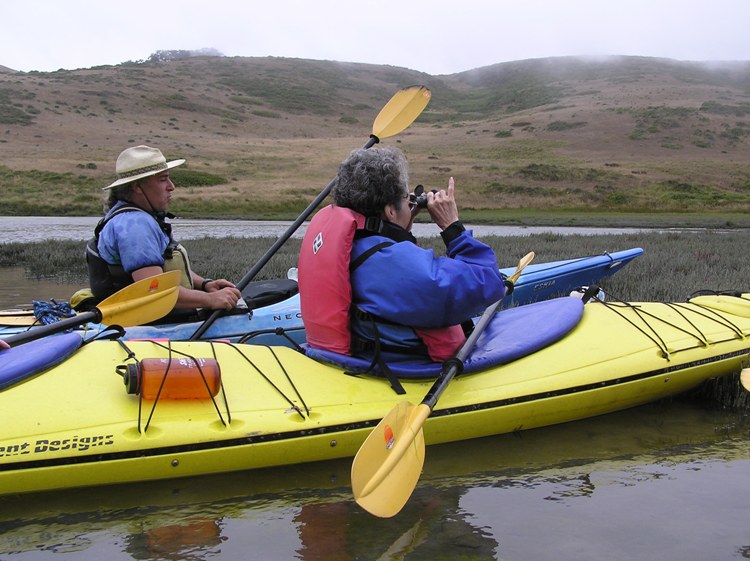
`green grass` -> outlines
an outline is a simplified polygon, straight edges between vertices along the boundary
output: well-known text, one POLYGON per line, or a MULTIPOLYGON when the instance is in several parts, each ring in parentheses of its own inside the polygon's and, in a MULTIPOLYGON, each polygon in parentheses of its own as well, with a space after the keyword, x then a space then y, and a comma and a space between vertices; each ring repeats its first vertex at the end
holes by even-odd
MULTIPOLYGON (((462 220, 466 222, 499 224, 682 227, 687 226, 717 228, 750 227, 750 215, 739 211, 750 207, 750 178, 741 170, 735 173, 731 187, 723 189, 696 181, 665 180, 623 187, 623 182, 635 182, 612 166, 606 170, 581 166, 550 155, 550 143, 521 140, 504 143, 492 149, 474 150, 474 156, 485 163, 474 165, 471 176, 461 184, 482 196, 470 204, 459 201, 462 220), (499 183, 496 179, 498 166, 509 166, 513 181, 499 183), (521 202, 507 208, 508 195, 521 202)), ((292 174, 304 174, 304 166, 298 159, 272 152, 254 157, 228 161, 225 174, 210 173, 185 167, 171 170, 175 183, 179 189, 170 209, 177 215, 187 218, 230 218, 294 220, 318 193, 316 188, 289 190, 271 198, 235 190, 217 197, 207 192, 194 194, 191 189, 233 184, 234 170, 250 170, 258 178, 271 177, 280 166, 292 174)), ((76 174, 36 170, 16 170, 0 164, 0 189, 3 193, 3 214, 25 216, 93 216, 101 214, 102 206, 101 186, 112 179, 91 162, 78 162, 76 174)), ((452 169, 433 165, 429 172, 441 178, 452 169)), ((433 178, 429 175, 421 179, 427 183, 433 178)))
POLYGON ((577 227, 650 228, 662 229, 677 228, 697 228, 720 229, 750 228, 750 215, 743 213, 712 212, 708 210, 701 212, 664 212, 644 213, 623 211, 619 212, 605 211, 591 208, 585 211, 570 209, 551 210, 542 208, 494 209, 471 208, 461 210, 460 215, 463 222, 469 224, 517 225, 526 226, 573 226, 577 227))
POLYGON ((0 166, 0 189, 3 193, 3 215, 95 215, 101 213, 101 184, 88 174, 96 171, 85 165, 79 174, 33 170, 27 171, 13 170, 5 166, 0 166))
POLYGON ((181 187, 197 187, 221 185, 228 183, 228 179, 219 175, 193 170, 186 168, 184 169, 175 169, 170 171, 173 182, 181 187))
POLYGON ((745 102, 735 105, 726 104, 715 101, 705 101, 701 106, 700 111, 708 113, 738 117, 742 117, 750 115, 750 103, 745 102))
POLYGON ((581 168, 577 167, 543 163, 533 163, 525 166, 518 171, 518 175, 527 179, 553 182, 567 180, 583 182, 600 181, 610 178, 616 178, 619 174, 593 168, 581 168))
POLYGON ((28 92, 9 88, 0 88, 0 124, 7 125, 31 125, 34 121, 34 117, 39 114, 39 110, 35 107, 28 104, 28 101, 34 99, 34 95, 28 92))
POLYGON ((555 121, 546 126, 547 131, 562 131, 569 130, 586 126, 587 122, 575 121, 577 122, 561 121, 555 121))

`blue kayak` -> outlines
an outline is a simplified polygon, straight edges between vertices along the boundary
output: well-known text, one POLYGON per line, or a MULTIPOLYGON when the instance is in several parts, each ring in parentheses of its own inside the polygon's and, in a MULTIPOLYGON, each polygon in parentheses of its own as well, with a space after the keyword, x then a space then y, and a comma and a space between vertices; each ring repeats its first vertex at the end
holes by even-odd
MULTIPOLYGON (((305 339, 296 282, 291 278, 250 283, 243 293, 243 298, 249 307, 244 309, 239 308, 218 317, 200 339, 218 339, 276 345, 294 342, 302 343, 305 339)), ((532 263, 526 267, 516 283, 512 295, 503 301, 504 308, 528 304, 567 294, 581 287, 595 285, 614 274, 643 253, 642 248, 632 248, 623 251, 550 262, 532 263)), ((166 339, 174 341, 189 340, 202 324, 203 317, 187 316, 184 321, 129 327, 125 333, 125 339, 166 339)), ((29 327, 9 326, 2 327, 2 315, 0 315, 0 338, 4 335, 11 335, 29 327)), ((92 335, 104 328, 95 323, 84 326, 85 336, 92 335)), ((505 276, 513 275, 516 266, 500 269, 505 276)))
MULTIPOLYGON (((527 304, 569 294, 578 288, 597 285, 603 280, 611 276, 637 257, 643 254, 643 248, 633 248, 617 252, 558 261, 538 263, 532 263, 525 268, 514 288, 512 295, 503 301, 503 308, 527 304)), ((505 275, 510 276, 515 270, 515 266, 499 270, 505 275)))
MULTIPOLYGON (((531 264, 526 267, 516 284, 512 295, 504 301, 503 307, 517 306, 565 295, 582 286, 595 285, 618 271, 628 263, 644 252, 640 247, 617 252, 558 261, 531 264)), ((281 344, 278 333, 280 329, 297 342, 304 342, 304 332, 300 310, 299 295, 295 293, 282 301, 241 313, 223 315, 214 321, 202 338, 207 339, 227 339, 233 341, 244 340, 259 344, 281 344)), ((138 339, 164 338, 172 340, 188 340, 200 326, 202 322, 131 327, 126 330, 126 337, 138 339)), ((499 269, 506 276, 512 275, 515 271, 514 267, 499 269)), ((249 305, 251 300, 243 294, 249 305)), ((270 289, 273 283, 267 283, 270 289)))

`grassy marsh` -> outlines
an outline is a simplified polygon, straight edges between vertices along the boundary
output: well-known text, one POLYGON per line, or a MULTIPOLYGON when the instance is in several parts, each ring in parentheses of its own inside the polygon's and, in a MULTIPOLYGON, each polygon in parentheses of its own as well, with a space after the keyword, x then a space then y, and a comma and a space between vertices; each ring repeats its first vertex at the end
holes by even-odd
MULTIPOLYGON (((692 233, 649 233, 606 235, 572 235, 538 234, 526 236, 490 236, 481 238, 495 249, 500 267, 514 266, 520 257, 533 250, 537 254, 536 263, 620 250, 633 247, 644 247, 645 253, 620 273, 604 283, 604 288, 623 300, 683 300, 695 290, 704 289, 750 291, 750 261, 745 258, 743 249, 749 235, 743 231, 703 231, 692 233)), ((82 255, 83 242, 50 241, 41 243, 0 243, 0 267, 23 266, 30 277, 45 277, 86 282, 86 270, 82 255)), ((203 275, 239 280, 276 240, 269 238, 204 238, 186 242, 194 268, 203 275)), ((284 277, 288 268, 295 267, 301 241, 291 238, 258 275, 258 280, 284 277)), ((421 245, 440 252, 444 249, 439 238, 426 238, 420 241, 421 245)))

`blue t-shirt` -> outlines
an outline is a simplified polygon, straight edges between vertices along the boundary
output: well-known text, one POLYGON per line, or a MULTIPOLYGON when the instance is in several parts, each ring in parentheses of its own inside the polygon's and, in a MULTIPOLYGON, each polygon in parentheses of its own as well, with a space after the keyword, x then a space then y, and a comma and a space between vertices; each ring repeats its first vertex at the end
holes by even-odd
MULTIPOLYGON (((169 238, 161 229, 155 218, 148 212, 135 210, 123 212, 109 220, 100 233, 97 247, 100 255, 105 261, 113 265, 121 265, 127 273, 149 266, 164 267, 164 260, 163 255, 169 243, 169 238)), ((108 213, 108 215, 127 203, 118 202, 108 213)))

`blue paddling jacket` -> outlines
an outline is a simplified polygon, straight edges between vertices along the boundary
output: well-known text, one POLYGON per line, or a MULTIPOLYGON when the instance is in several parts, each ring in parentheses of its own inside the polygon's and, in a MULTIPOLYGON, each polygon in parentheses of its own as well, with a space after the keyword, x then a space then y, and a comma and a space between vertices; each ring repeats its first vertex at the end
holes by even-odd
MULTIPOLYGON (((473 238, 473 234, 457 222, 442 233, 446 246, 446 256, 437 256, 433 250, 421 248, 407 231, 394 236, 372 235, 355 238, 351 255, 352 264, 358 263, 351 272, 352 300, 355 311, 352 316, 351 327, 355 341, 375 341, 378 336, 385 350, 397 350, 404 347, 415 349, 427 347, 427 353, 435 360, 442 360, 454 355, 464 338, 442 341, 455 348, 433 348, 441 340, 431 341, 430 331, 440 328, 455 327, 480 314, 490 305, 503 297, 506 289, 493 250, 485 244, 473 238), (404 237, 400 242, 394 238, 404 237)), ((389 230, 400 228, 391 224, 389 230)))

